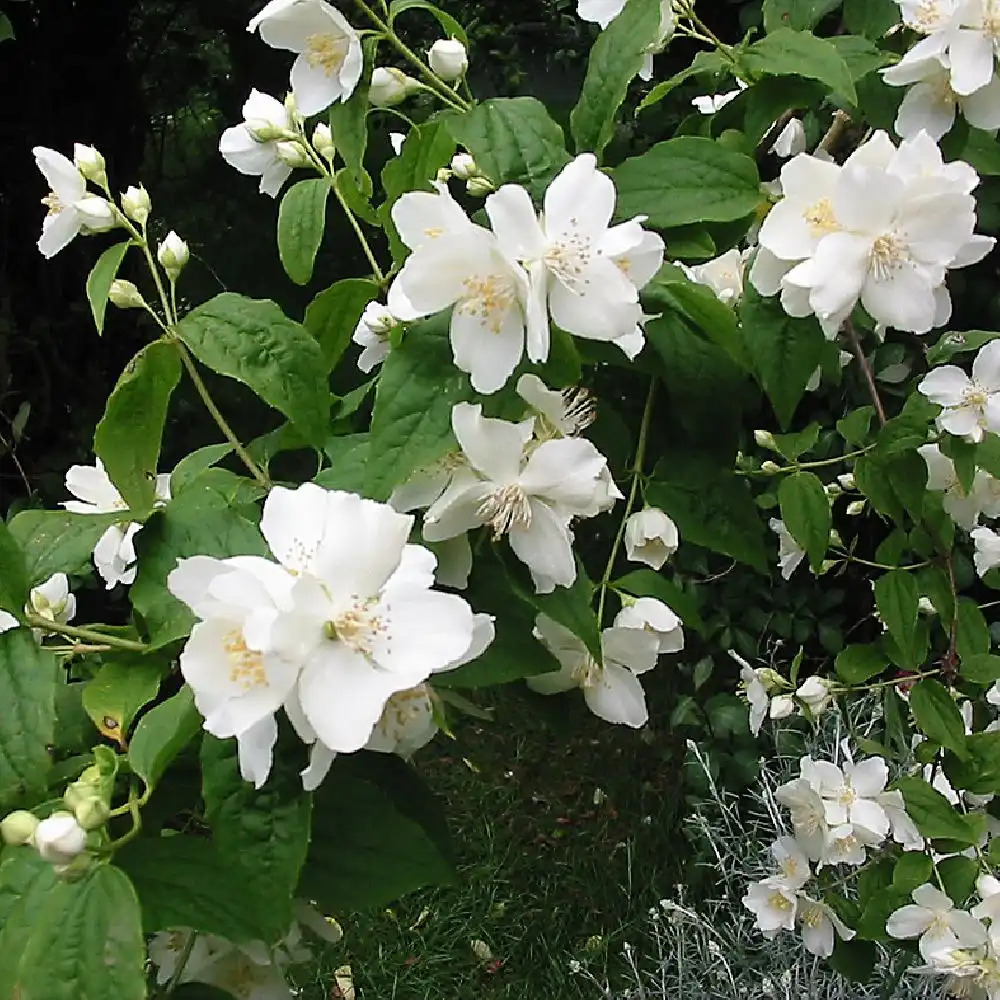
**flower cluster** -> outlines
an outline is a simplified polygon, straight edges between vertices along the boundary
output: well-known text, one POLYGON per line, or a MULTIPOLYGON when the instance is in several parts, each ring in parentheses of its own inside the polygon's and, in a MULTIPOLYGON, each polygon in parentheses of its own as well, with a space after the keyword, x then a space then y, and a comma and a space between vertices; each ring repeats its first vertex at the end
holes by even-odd
POLYGON ((771 667, 753 668, 734 651, 730 649, 729 654, 740 666, 741 692, 749 704, 749 725, 752 734, 757 737, 766 717, 775 720, 787 718, 796 713, 815 720, 832 704, 836 687, 827 679, 818 675, 813 675, 804 680, 797 688, 771 667))
POLYGON ((964 267, 983 258, 994 247, 995 239, 975 234, 976 203, 971 193, 980 180, 974 169, 961 161, 945 164, 936 143, 924 132, 902 142, 898 149, 884 132, 877 132, 840 165, 815 155, 800 154, 786 163, 781 172, 782 198, 769 213, 759 231, 760 246, 749 278, 761 295, 781 294, 782 305, 791 316, 815 315, 832 338, 859 302, 881 329, 889 327, 922 334, 948 321, 952 305, 945 281, 947 270, 964 267))

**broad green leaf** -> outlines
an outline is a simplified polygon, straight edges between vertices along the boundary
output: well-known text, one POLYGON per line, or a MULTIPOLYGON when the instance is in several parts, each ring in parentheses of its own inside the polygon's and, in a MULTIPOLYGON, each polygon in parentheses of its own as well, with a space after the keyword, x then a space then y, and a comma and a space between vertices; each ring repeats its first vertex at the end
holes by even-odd
POLYGON ((106 737, 124 746, 129 728, 138 711, 156 697, 163 672, 159 664, 146 662, 108 662, 103 664, 94 677, 85 684, 82 696, 83 707, 98 730, 106 737))
POLYGON ((434 462, 455 446, 451 426, 451 412, 454 404, 469 398, 471 391, 467 377, 455 368, 448 334, 449 314, 440 315, 411 325, 399 346, 393 349, 383 364, 376 395, 369 440, 370 458, 365 493, 373 499, 386 500, 394 487, 405 481, 413 472, 434 462))
POLYGON ((111 285, 115 279, 126 254, 131 244, 130 240, 107 248, 99 257, 88 277, 86 285, 87 296, 98 332, 103 333, 104 323, 111 285))
POLYGON ((900 7, 894 0, 844 0, 843 16, 846 27, 852 33, 862 35, 870 39, 879 40, 889 28, 898 23, 900 19, 900 7))
POLYGON ((974 654, 962 660, 960 668, 961 675, 965 680, 984 685, 990 685, 1000 679, 1000 656, 984 653, 986 654, 974 654))
POLYGON ((387 904, 420 887, 454 881, 454 870, 440 804, 408 765, 396 756, 363 752, 337 757, 327 778, 315 794, 313 832, 298 894, 315 900, 322 910, 333 914, 367 909, 387 904))
POLYGON ((436 19, 447 36, 456 38, 468 48, 469 42, 465 30, 456 19, 427 0, 392 0, 389 7, 389 23, 393 24, 396 18, 405 11, 414 9, 426 11, 436 19))
POLYGON ((38 914, 58 882, 52 864, 41 859, 33 848, 25 847, 4 849, 0 866, 0 997, 15 997, 18 968, 25 946, 37 925, 38 914))
POLYGON ((331 372, 351 342, 352 336, 366 306, 379 296, 378 284, 366 279, 343 279, 321 292, 312 301, 306 311, 303 324, 320 345, 325 371, 331 372))
POLYGON ((759 175, 753 160, 710 139, 696 136, 684 136, 656 144, 644 154, 626 160, 611 173, 618 192, 617 216, 622 219, 645 214, 651 226, 658 229, 702 222, 725 222, 744 218, 755 211, 762 200, 759 175))
POLYGON ((678 86, 689 78, 700 75, 709 75, 714 76, 727 70, 729 65, 720 53, 703 51, 695 54, 692 64, 666 80, 658 82, 640 103, 637 110, 642 111, 664 99, 678 86))
POLYGON ((323 470, 315 476, 313 481, 327 489, 336 489, 359 493, 363 492, 368 471, 368 459, 370 448, 370 439, 367 433, 331 438, 324 447, 324 451, 330 461, 330 468, 323 470))
POLYGON ((365 55, 365 70, 362 82, 347 101, 334 103, 329 110, 329 122, 337 152, 354 182, 358 191, 366 200, 370 198, 373 188, 371 179, 364 167, 364 160, 368 139, 367 115, 370 107, 367 81, 370 80, 373 59, 371 42, 367 39, 364 45, 365 55))
POLYGON ((667 579, 661 574, 650 569, 633 570, 612 583, 614 589, 623 591, 636 597, 653 597, 663 602, 680 617, 684 626, 700 632, 705 629, 705 624, 700 614, 696 597, 680 588, 678 584, 667 579))
POLYGON ((131 739, 128 754, 129 764, 148 786, 154 788, 173 759, 201 729, 203 720, 195 707, 193 693, 186 684, 179 692, 146 713, 140 720, 131 739))
POLYGON ((9 524, 10 532, 23 549, 29 580, 32 586, 42 583, 59 571, 73 575, 89 564, 96 543, 108 528, 122 520, 123 514, 119 512, 93 515, 72 513, 64 510, 26 510, 15 516, 9 524))
POLYGON ((29 628, 16 628, 0 633, 0 730, 0 804, 10 805, 23 796, 32 796, 42 792, 51 763, 48 748, 54 741, 55 709, 55 695, 58 669, 55 657, 38 644, 29 628))
POLYGON ((789 426, 810 378, 820 364, 824 345, 824 336, 815 318, 796 318, 788 316, 777 300, 761 298, 751 287, 746 289, 740 308, 745 343, 754 363, 758 380, 768 397, 783 428, 789 426))
POLYGON ((854 34, 833 36, 828 41, 836 50, 846 65, 853 79, 856 83, 874 71, 887 65, 893 61, 891 55, 879 49, 866 38, 854 34))
POLYGON ((446 124, 454 140, 468 149, 483 172, 497 184, 516 183, 525 186, 535 198, 540 198, 551 179, 569 160, 562 129, 550 116, 543 104, 531 97, 492 98, 475 105, 470 111, 449 117, 446 124))
POLYGON ((0 14, 0 42, 11 40, 15 38, 13 26, 7 14, 0 14))
POLYGON ((860 684, 883 672, 888 665, 888 658, 874 645, 855 644, 845 647, 836 657, 835 668, 839 677, 847 684, 860 684))
POLYGON ((277 938, 286 933, 292 917, 291 904, 309 845, 313 796, 304 792, 298 770, 279 758, 275 761, 268 779, 262 788, 258 789, 241 777, 235 740, 222 741, 206 735, 201 748, 202 787, 207 819, 212 829, 213 840, 221 855, 242 872, 249 891, 266 905, 261 917, 269 929, 268 938, 277 938))
POLYGON ((586 76, 579 99, 570 116, 570 127, 578 152, 593 151, 599 157, 613 136, 618 113, 627 93, 629 85, 642 68, 648 49, 658 38, 660 21, 660 0, 631 0, 624 9, 599 36, 591 49, 586 76))
POLYGON ((211 470, 154 515, 136 538, 138 573, 130 594, 133 605, 141 617, 150 642, 158 647, 187 636, 194 622, 194 617, 189 608, 174 597, 167 588, 166 580, 180 558, 206 555, 224 558, 236 555, 267 555, 268 551, 257 527, 255 508, 248 509, 219 489, 216 482, 225 482, 224 470, 211 470))
POLYGON ((910 690, 909 707, 916 723, 924 734, 930 739, 956 754, 961 759, 967 759, 968 755, 965 744, 965 725, 961 714, 954 700, 944 686, 934 678, 924 678, 910 690))
POLYGON ((782 520, 791 535, 806 551, 813 569, 818 571, 827 552, 832 521, 830 504, 820 480, 811 472, 799 471, 783 478, 780 484, 778 494, 782 520))
POLYGON ((104 415, 95 430, 94 449, 128 507, 141 517, 153 507, 158 463, 165 421, 170 397, 180 378, 181 363, 176 344, 159 340, 146 346, 129 362, 108 399, 104 415))
POLYGON ((908 893, 929 880, 932 876, 933 867, 930 857, 922 852, 910 851, 901 855, 897 861, 893 870, 892 881, 894 887, 908 893))
POLYGON ((7 524, 0 518, 0 608, 19 614, 27 601, 30 583, 25 555, 7 524))
POLYGON ((943 434, 939 441, 941 452, 953 461, 959 484, 966 495, 971 494, 977 467, 977 446, 963 438, 954 436, 950 434, 943 434))
POLYGON ((783 26, 769 31, 765 37, 749 46, 741 55, 741 62, 752 72, 766 76, 799 76, 820 81, 832 91, 848 98, 853 104, 857 97, 851 72, 836 48, 828 41, 818 37, 807 30, 802 31, 783 26))
POLYGON ((603 661, 599 624, 592 606, 592 599, 595 588, 587 576, 583 566, 578 562, 576 579, 570 587, 557 587, 549 594, 534 593, 533 589, 527 592, 531 601, 538 610, 569 630, 583 642, 598 663, 603 661))
POLYGON ((964 846, 976 845, 986 830, 986 815, 962 815, 953 808, 945 797, 921 777, 907 777, 896 782, 895 786, 903 795, 907 812, 922 835, 930 839, 948 839, 964 846))
POLYGON ((988 653, 991 647, 991 638, 989 628, 983 614, 975 600, 967 597, 960 597, 957 602, 956 613, 957 617, 956 640, 955 649, 961 659, 988 653))
POLYGON ((962 353, 977 352, 986 344, 1000 337, 1000 332, 974 330, 961 332, 946 332, 938 340, 936 344, 927 351, 927 363, 932 366, 950 363, 956 355, 962 353))
POLYGON ((765 29, 770 32, 788 28, 800 31, 812 29, 824 16, 840 6, 841 0, 764 0, 763 13, 765 29))
POLYGON ((880 616, 910 667, 917 667, 916 657, 917 647, 914 633, 918 612, 919 591, 915 579, 907 570, 892 570, 879 578, 874 585, 875 598, 880 616))
POLYGON ((80 879, 59 881, 51 888, 39 910, 22 952, 12 992, 4 996, 58 1000, 143 1000, 147 997, 145 967, 146 950, 143 936, 139 901, 134 888, 124 872, 110 864, 97 864, 80 879))
POLYGON ((795 462, 804 454, 808 453, 816 444, 819 438, 820 428, 818 423, 814 422, 802 431, 793 433, 772 435, 776 449, 788 462, 795 462))
POLYGON ((879 953, 874 942, 858 939, 846 940, 835 936, 833 952, 828 960, 830 968, 849 981, 861 984, 869 983, 879 958, 879 953))
POLYGON ((249 299, 233 293, 223 293, 191 311, 177 324, 176 331, 197 358, 214 371, 244 383, 266 402, 287 416, 311 442, 321 443, 327 433, 330 399, 320 347, 305 328, 289 319, 273 301, 249 299))
POLYGON ((232 453, 233 449, 229 443, 220 443, 212 445, 205 446, 185 456, 175 467, 171 475, 171 495, 175 497, 185 489, 203 473, 232 453))
POLYGON ((311 279, 316 256, 323 239, 326 222, 327 201, 330 193, 330 185, 326 179, 310 179, 297 182, 285 192, 280 205, 277 224, 277 240, 279 255, 283 266, 290 279, 300 285, 306 285, 311 279))

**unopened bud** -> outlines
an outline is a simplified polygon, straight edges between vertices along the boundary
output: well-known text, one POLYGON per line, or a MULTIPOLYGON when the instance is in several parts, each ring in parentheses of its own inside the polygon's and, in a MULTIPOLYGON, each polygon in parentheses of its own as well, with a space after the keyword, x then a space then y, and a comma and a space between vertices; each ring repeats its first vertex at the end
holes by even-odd
POLYGON ((301 117, 296 99, 293 92, 289 92, 285 98, 284 103, 285 110, 293 121, 298 121, 301 117))
POLYGON ((838 483, 833 482, 825 485, 824 490, 828 498, 834 499, 842 495, 843 491, 838 483))
POLYGON ((846 514, 849 516, 856 516, 862 514, 865 507, 865 500, 857 500, 849 503, 846 508, 846 514))
POLYGON ((287 165, 294 168, 308 166, 310 162, 308 156, 297 141, 283 141, 275 143, 275 151, 279 159, 287 165))
POLYGON ((39 824, 38 818, 28 811, 18 810, 7 815, 0 823, 0 836, 5 844, 12 846, 19 846, 30 843, 39 824))
POLYGON ((765 474, 774 474, 780 472, 780 466, 774 462, 769 460, 762 463, 760 471, 765 474))
POLYGON ((856 489, 856 483, 854 473, 845 473, 837 476, 837 481, 844 490, 852 490, 856 489))
POLYGON ((80 802, 74 809, 74 814, 78 823, 84 830, 88 831, 101 828, 106 824, 110 816, 110 806, 98 796, 80 802))
POLYGON ((469 66, 467 53, 464 45, 456 39, 439 39, 431 47, 428 54, 428 62, 433 72, 444 81, 450 83, 457 82, 465 73, 469 66))
POLYGON ((445 167, 438 168, 435 179, 439 183, 447 183, 451 176, 451 170, 445 167))
POLYGON ((179 275, 190 259, 190 253, 188 245, 172 230, 159 245, 157 252, 157 259, 171 281, 176 281, 179 275))
POLYGON ((151 199, 144 187, 140 186, 130 186, 121 198, 123 211, 127 217, 141 226, 145 224, 151 211, 151 199))
POLYGON ((756 429, 754 432, 754 439, 758 446, 772 450, 776 449, 776 443, 772 433, 763 429, 756 429))
POLYGON ((330 126, 325 123, 319 123, 313 133, 312 144, 318 154, 326 160, 331 161, 335 158, 336 150, 330 126))
POLYGON ((473 157, 467 153, 458 153, 452 158, 450 166, 452 173, 461 180, 466 181, 479 174, 479 169, 473 157))
POLYGON ((918 612, 929 615, 937 614, 937 609, 928 597, 920 597, 918 601, 918 612))
POLYGON ((771 699, 769 709, 769 715, 772 720, 777 720, 787 718, 795 712, 797 705, 794 699, 788 695, 779 695, 771 699))
POLYGON ((399 104, 420 85, 417 81, 395 67, 376 67, 373 71, 370 83, 369 94, 369 100, 374 106, 387 107, 399 104))
POLYGON ((86 832, 71 813, 58 810, 39 823, 34 832, 33 843, 39 854, 45 860, 56 865, 66 865, 86 849, 86 832))
POLYGON ((282 126, 265 120, 253 120, 246 123, 246 130, 254 140, 259 143, 274 142, 291 139, 295 134, 282 126))
POLYGON ((789 685, 781 675, 772 668, 758 668, 755 672, 757 677, 764 686, 768 694, 787 688, 789 685))
POLYGON ((107 183, 105 158, 93 147, 78 143, 74 144, 74 164, 84 178, 102 187, 106 187, 107 183))
POLYGON ((489 178, 483 175, 478 175, 469 179, 466 183, 466 190, 471 195, 479 197, 485 196, 491 193, 495 190, 495 186, 489 178))
POLYGON ((124 309, 144 307, 145 302, 138 288, 130 281, 123 279, 116 279, 112 282, 109 292, 109 299, 116 307, 124 309))

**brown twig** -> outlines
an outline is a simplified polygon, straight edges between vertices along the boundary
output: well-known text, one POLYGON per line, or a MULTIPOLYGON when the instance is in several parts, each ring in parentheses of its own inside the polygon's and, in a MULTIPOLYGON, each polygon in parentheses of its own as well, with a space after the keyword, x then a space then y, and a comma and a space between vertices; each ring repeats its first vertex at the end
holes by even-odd
POLYGON ((871 398, 879 421, 880 426, 884 427, 887 422, 887 416, 875 383, 874 374, 862 347, 856 330, 852 321, 848 318, 843 328, 847 335, 851 348, 863 371, 871 398))

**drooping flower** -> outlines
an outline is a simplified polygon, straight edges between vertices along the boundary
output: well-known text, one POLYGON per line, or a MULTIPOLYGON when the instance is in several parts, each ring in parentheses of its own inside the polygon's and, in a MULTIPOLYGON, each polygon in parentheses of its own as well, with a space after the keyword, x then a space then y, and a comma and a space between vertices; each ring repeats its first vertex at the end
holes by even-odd
POLYGON ((452 410, 452 428, 469 465, 455 471, 446 490, 428 509, 424 523, 424 536, 429 542, 454 537, 483 524, 491 526, 495 539, 506 535, 515 555, 529 567, 538 593, 549 593, 557 586, 570 586, 577 576, 572 547, 571 517, 591 517, 612 504, 604 480, 608 463, 590 442, 581 438, 560 438, 532 445, 533 418, 517 424, 484 417, 479 404, 458 403, 452 410))
POLYGON ((220 138, 219 149, 226 162, 243 174, 260 177, 260 192, 276 198, 293 169, 282 154, 281 145, 295 139, 296 134, 292 117, 285 105, 272 97, 253 89, 243 108, 244 122, 225 130, 220 138))
POLYGON ((918 947, 921 954, 927 961, 932 961, 939 952, 979 946, 985 943, 987 937, 985 929, 979 920, 967 912, 956 908, 952 900, 941 890, 929 884, 924 884, 914 889, 911 894, 913 902, 893 912, 886 921, 886 931, 890 936, 900 939, 919 937, 918 947))
POLYGON ((66 246, 79 234, 105 231, 115 227, 117 223, 112 207, 105 199, 89 193, 86 179, 74 163, 58 152, 41 146, 32 149, 36 164, 50 186, 50 192, 42 201, 49 211, 43 222, 42 233, 37 246, 44 257, 51 258, 66 246))
POLYGON ((800 119, 793 117, 787 122, 771 147, 771 151, 780 158, 787 159, 804 152, 806 148, 806 137, 804 127, 800 119))
POLYGON ((633 600, 625 600, 613 623, 616 627, 642 629, 656 636, 658 641, 658 654, 680 652, 684 647, 684 637, 681 619, 663 602, 651 597, 640 597, 633 600))
POLYGON ((399 321, 387 307, 377 302, 371 302, 366 306, 362 315, 352 336, 352 341, 363 348, 357 363, 360 370, 366 374, 371 372, 373 368, 382 363, 388 355, 390 348, 390 334, 393 328, 397 326, 399 321))
POLYGON ((644 691, 637 677, 656 666, 658 641, 655 635, 640 629, 617 627, 605 628, 601 634, 602 664, 598 664, 583 642, 566 628, 542 613, 536 618, 534 634, 560 662, 561 670, 532 676, 525 679, 530 689, 547 696, 580 687, 590 711, 607 722, 639 728, 649 720, 644 691))
POLYGON ((1000 340, 989 342, 979 350, 973 363, 971 379, 958 365, 944 365, 936 368, 923 378, 918 387, 920 392, 932 402, 942 407, 942 412, 935 418, 938 428, 977 444, 986 432, 1000 433, 1000 340))
POLYGON ((643 563, 658 571, 679 547, 679 535, 676 526, 670 517, 657 507, 647 507, 631 515, 626 522, 624 538, 627 556, 630 560, 643 563))
POLYGON ((938 444, 925 444, 917 449, 927 465, 928 475, 927 490, 942 493, 942 503, 945 511, 959 527, 969 531, 976 525, 983 511, 988 475, 984 470, 977 470, 972 489, 967 492, 961 483, 953 461, 943 453, 938 444))
POLYGON ((1000 535, 995 530, 985 527, 976 527, 970 533, 974 542, 975 548, 973 559, 977 574, 981 577, 993 569, 1000 565, 1000 535))
POLYGON ((291 51, 297 54, 290 76, 292 89, 300 112, 307 117, 320 112, 336 101, 346 101, 354 91, 360 79, 363 67, 363 57, 359 35, 338 10, 324 0, 271 0, 250 22, 247 30, 251 32, 258 30, 263 41, 272 47, 291 51))
POLYGON ((29 595, 28 606, 33 613, 57 624, 66 624, 72 620, 76 612, 76 597, 70 592, 68 578, 65 573, 57 573, 41 584, 31 589, 29 595))
POLYGON ((761 727, 768 713, 769 697, 767 689, 758 672, 748 664, 744 663, 741 668, 741 684, 750 707, 749 722, 749 727, 753 736, 758 736, 761 727))
POLYGON ((781 519, 773 518, 769 520, 769 528, 778 535, 779 543, 779 568, 783 579, 788 580, 805 558, 806 550, 794 539, 781 519))
POLYGON ((742 899, 743 905, 755 914, 757 927, 767 939, 773 939, 782 929, 790 931, 794 929, 798 900, 795 890, 787 886, 781 877, 769 877, 752 885, 742 899))
POLYGON ((807 951, 824 959, 832 955, 835 944, 835 934, 842 940, 852 940, 856 932, 844 924, 832 908, 822 901, 813 899, 803 894, 799 894, 796 921, 800 928, 803 945, 807 951))
POLYGON ((734 306, 743 295, 743 275, 745 264, 750 252, 733 248, 718 257, 698 265, 680 265, 687 277, 694 282, 708 286, 721 302, 734 306))

